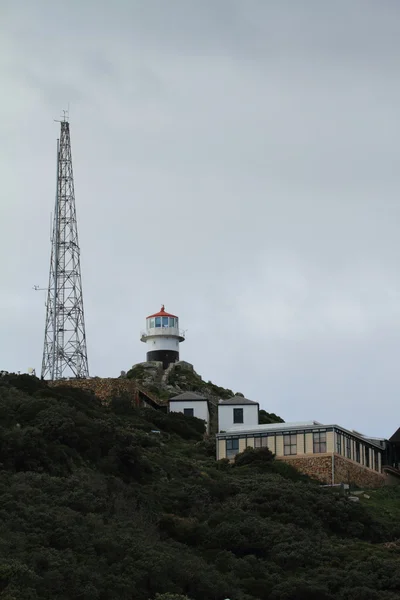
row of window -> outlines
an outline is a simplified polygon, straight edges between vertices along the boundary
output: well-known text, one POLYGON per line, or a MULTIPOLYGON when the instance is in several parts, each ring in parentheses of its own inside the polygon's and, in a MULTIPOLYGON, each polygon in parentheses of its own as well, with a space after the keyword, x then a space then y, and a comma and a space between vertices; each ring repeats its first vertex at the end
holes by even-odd
MULTIPOLYGON (((313 432, 313 453, 326 453, 326 432, 313 432)), ((285 456, 297 454, 297 434, 288 434, 283 436, 284 438, 284 454, 285 456)), ((239 451, 239 438, 231 439, 226 440, 226 454, 228 458, 235 456, 239 451)), ((259 436, 254 438, 254 448, 268 447, 268 438, 259 436)), ((243 413, 243 409, 233 409, 236 410, 241 410, 243 413)))
MULTIPOLYGON (((327 453, 326 431, 313 432, 313 453, 327 453)), ((297 434, 287 434, 283 436, 284 456, 297 455, 297 434)), ((366 449, 363 465, 373 469, 379 472, 379 454, 378 450, 373 449, 372 454, 372 466, 370 460, 368 449, 366 449)), ((226 456, 230 458, 234 457, 239 451, 239 438, 226 440, 226 456)), ((254 438, 254 448, 268 447, 268 439, 265 435, 264 437, 259 436, 254 438)), ((361 463, 361 457, 360 442, 354 440, 355 448, 355 458, 356 462, 361 463)), ((352 459, 351 450, 351 438, 345 437, 346 458, 352 459)), ((341 455, 342 445, 341 436, 336 435, 336 452, 341 455)), ((233 409, 236 410, 243 411, 243 409, 233 409)))
MULTIPOLYGON (((354 443, 354 460, 359 463, 369 468, 379 471, 379 451, 375 449, 372 449, 371 461, 370 456, 369 448, 365 446, 365 452, 362 452, 360 442, 356 440, 352 440, 350 437, 344 436, 344 456, 347 458, 352 459, 352 443, 354 443)), ((336 435, 336 453, 342 455, 343 448, 342 447, 342 436, 339 434, 336 435)))
POLYGON ((168 317, 154 317, 156 318, 151 318, 147 320, 147 327, 150 328, 173 327, 178 327, 178 318, 168 317))
MULTIPOLYGON (((313 453, 326 453, 327 449, 326 442, 326 432, 323 431, 313 432, 313 453)), ((285 456, 297 454, 297 434, 288 434, 284 436, 284 454, 285 456)))

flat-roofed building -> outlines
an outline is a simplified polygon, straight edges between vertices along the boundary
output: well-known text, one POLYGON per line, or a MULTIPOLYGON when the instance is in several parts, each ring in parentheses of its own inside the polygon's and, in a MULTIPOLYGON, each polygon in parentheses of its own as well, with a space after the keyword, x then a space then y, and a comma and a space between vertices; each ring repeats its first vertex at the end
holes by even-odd
POLYGON ((280 423, 247 427, 235 427, 217 434, 217 460, 225 458, 233 460, 235 455, 249 447, 256 448, 268 447, 278 460, 285 460, 302 472, 328 484, 348 483, 362 486, 375 487, 383 485, 385 481, 382 466, 385 447, 381 440, 366 437, 357 432, 348 430, 338 425, 325 425, 316 421, 280 423))

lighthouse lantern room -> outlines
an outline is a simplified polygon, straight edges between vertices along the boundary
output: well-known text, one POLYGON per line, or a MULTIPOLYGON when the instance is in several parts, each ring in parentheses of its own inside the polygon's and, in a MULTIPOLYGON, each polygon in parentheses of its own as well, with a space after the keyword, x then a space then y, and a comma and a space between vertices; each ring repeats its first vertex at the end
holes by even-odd
POLYGON ((179 343, 184 341, 185 337, 183 332, 179 330, 179 320, 177 316, 166 312, 164 304, 158 313, 151 315, 146 318, 146 329, 141 336, 141 341, 147 344, 147 361, 159 361, 163 363, 163 368, 165 369, 172 363, 179 361, 179 343))

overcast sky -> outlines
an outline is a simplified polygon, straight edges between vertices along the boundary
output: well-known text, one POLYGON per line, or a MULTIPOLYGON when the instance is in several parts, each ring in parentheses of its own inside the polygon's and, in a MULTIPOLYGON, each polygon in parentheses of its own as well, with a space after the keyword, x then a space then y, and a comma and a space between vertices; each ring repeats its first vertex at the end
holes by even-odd
POLYGON ((90 375, 113 377, 145 358, 145 345, 139 342, 146 316, 164 306, 178 316, 188 338, 181 346, 181 358, 192 363, 203 378, 240 392, 289 421, 314 419, 356 429, 369 435, 390 436, 400 424, 399 407, 400 377, 400 166, 399 162, 400 50, 400 2, 393 0, 118 0, 110 1, 0 0, 0 178, 0 369, 15 371, 41 367, 45 315, 45 293, 32 291, 33 285, 47 286, 50 255, 49 225, 54 203, 56 169, 55 156, 59 125, 53 121, 69 105, 90 375))

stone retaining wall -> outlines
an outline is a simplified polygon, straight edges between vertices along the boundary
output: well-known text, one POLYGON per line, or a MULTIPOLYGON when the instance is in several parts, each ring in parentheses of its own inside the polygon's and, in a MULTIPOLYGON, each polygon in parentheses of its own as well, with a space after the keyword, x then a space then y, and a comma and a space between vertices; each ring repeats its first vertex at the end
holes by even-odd
POLYGON ((332 483, 332 454, 321 454, 317 456, 295 456, 277 457, 278 460, 283 460, 287 462, 303 473, 326 484, 339 483, 345 483, 361 487, 376 488, 385 485, 385 478, 384 474, 376 472, 339 455, 334 454, 334 480, 332 483))
POLYGON ((335 483, 348 483, 351 485, 356 485, 360 487, 377 488, 385 485, 386 476, 382 473, 379 473, 356 463, 342 456, 335 455, 335 483))
POLYGON ((94 379, 63 380, 51 381, 47 382, 50 387, 65 386, 77 388, 87 391, 92 391, 104 404, 108 404, 112 397, 119 397, 126 394, 132 397, 132 401, 137 403, 137 388, 134 381, 132 380, 120 378, 92 378, 94 379))
POLYGON ((332 454, 322 454, 317 456, 314 455, 301 457, 297 456, 293 456, 275 457, 279 460, 283 460, 289 463, 299 471, 307 475, 324 483, 330 484, 332 481, 332 454))

